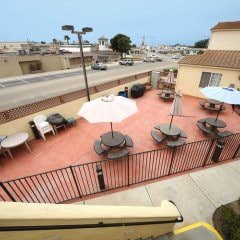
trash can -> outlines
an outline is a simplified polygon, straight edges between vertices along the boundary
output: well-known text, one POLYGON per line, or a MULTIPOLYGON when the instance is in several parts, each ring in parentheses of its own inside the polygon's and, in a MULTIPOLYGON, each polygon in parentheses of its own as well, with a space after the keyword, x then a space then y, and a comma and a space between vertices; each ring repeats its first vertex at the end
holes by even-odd
POLYGON ((214 151, 212 157, 212 161, 216 163, 217 162, 218 162, 220 156, 223 150, 225 144, 226 143, 221 140, 218 140, 214 151))
POLYGON ((126 98, 128 98, 128 87, 125 87, 126 98))
POLYGON ((151 84, 153 88, 158 88, 158 84, 160 76, 160 72, 156 71, 152 71, 151 80, 151 84))
POLYGON ((106 186, 105 185, 103 172, 102 167, 100 163, 97 163, 96 167, 96 171, 98 180, 99 187, 101 191, 102 191, 106 190, 106 186))
POLYGON ((36 139, 40 139, 41 137, 37 128, 34 122, 35 121, 30 121, 29 123, 32 131, 35 138, 36 139))
POLYGON ((142 84, 135 84, 131 89, 131 94, 132 98, 137 98, 143 96, 145 90, 145 86, 142 84))

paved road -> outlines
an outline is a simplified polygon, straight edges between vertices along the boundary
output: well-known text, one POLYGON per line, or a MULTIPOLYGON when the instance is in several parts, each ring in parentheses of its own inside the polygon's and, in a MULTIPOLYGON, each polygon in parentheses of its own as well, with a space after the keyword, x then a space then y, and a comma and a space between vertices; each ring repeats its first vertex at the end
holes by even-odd
MULTIPOLYGON (((83 75, 81 70, 75 69, 77 70, 66 70, 60 71, 53 73, 46 73, 31 75, 29 75, 0 79, 0 100, 1 98, 0 105, 1 111, 36 101, 45 99, 49 97, 57 96, 65 93, 84 88, 85 86, 83 75)), ((109 66, 107 71, 100 71, 88 69, 87 72, 89 86, 95 85, 96 83, 105 82, 142 72, 154 70, 161 69, 165 67, 171 67, 176 66, 176 61, 172 60, 169 58, 162 62, 148 63, 139 62, 134 64, 134 66, 121 66, 117 64, 113 64, 109 66)))

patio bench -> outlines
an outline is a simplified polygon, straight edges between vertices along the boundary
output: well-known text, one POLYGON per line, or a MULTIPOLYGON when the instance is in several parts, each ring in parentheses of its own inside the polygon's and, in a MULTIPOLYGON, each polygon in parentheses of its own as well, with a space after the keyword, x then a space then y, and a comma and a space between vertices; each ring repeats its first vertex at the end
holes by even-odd
POLYGON ((119 158, 126 157, 129 153, 128 149, 124 148, 122 149, 116 149, 109 152, 107 156, 108 159, 115 159, 119 158))
POLYGON ((204 100, 201 100, 199 103, 201 107, 205 108, 205 103, 208 101, 204 100))
POLYGON ((159 135, 157 131, 153 131, 152 129, 151 134, 152 137, 156 142, 161 143, 166 137, 162 135, 162 136, 159 135))
POLYGON ((175 98, 172 96, 166 96, 160 95, 158 96, 164 100, 162 101, 172 100, 175 98))
POLYGON ((211 111, 215 112, 219 111, 219 108, 216 108, 208 106, 209 107, 205 107, 205 109, 210 111, 211 113, 211 111))
POLYGON ((185 138, 187 138, 187 134, 183 131, 180 132, 180 137, 185 138))
POLYGON ((130 136, 126 135, 124 135, 125 139, 125 143, 126 147, 133 147, 133 142, 130 136))
POLYGON ((204 134, 211 134, 212 133, 211 129, 208 128, 204 125, 200 123, 197 123, 197 127, 201 130, 202 130, 204 134))
POLYGON ((226 106, 224 104, 221 108, 221 111, 226 110, 226 106))
POLYGON ((206 119, 200 119, 196 121, 198 122, 196 123, 199 123, 205 125, 206 121, 206 119))
POLYGON ((179 139, 175 141, 167 141, 167 146, 170 147, 175 147, 180 146, 185 144, 187 142, 183 139, 179 139))
POLYGON ((67 121, 67 126, 72 126, 77 125, 76 119, 72 117, 70 118, 68 118, 67 121))
POLYGON ((99 155, 103 154, 105 151, 106 150, 102 148, 101 143, 99 140, 96 140, 94 143, 94 148, 95 152, 99 155))
POLYGON ((216 135, 218 135, 218 137, 227 137, 233 134, 232 132, 228 131, 222 131, 224 132, 220 132, 216 135))

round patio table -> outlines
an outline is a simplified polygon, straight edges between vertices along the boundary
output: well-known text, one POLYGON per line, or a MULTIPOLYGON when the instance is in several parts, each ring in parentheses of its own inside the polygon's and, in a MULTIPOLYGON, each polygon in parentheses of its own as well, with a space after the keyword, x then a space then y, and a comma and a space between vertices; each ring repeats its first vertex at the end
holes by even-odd
POLYGON ((173 91, 168 89, 164 89, 166 90, 162 90, 162 93, 166 95, 164 96, 168 96, 167 97, 173 94, 173 91))
POLYGON ((224 128, 226 127, 226 123, 222 120, 218 119, 217 120, 214 118, 206 118, 205 121, 206 123, 215 128, 224 128))
POLYGON ((55 114, 53 114, 48 117, 47 120, 53 127, 55 132, 57 133, 57 128, 62 127, 63 125, 64 129, 67 122, 66 119, 58 113, 55 114))
POLYGON ((165 89, 161 91, 164 93, 167 94, 173 94, 173 91, 168 89, 165 89))
POLYGON ((61 124, 65 122, 65 119, 59 114, 54 114, 50 116, 47 118, 47 121, 51 124, 56 125, 61 124))
POLYGON ((113 131, 113 136, 111 131, 106 133, 101 136, 101 140, 102 144, 103 144, 108 147, 116 147, 122 144, 125 140, 125 138, 123 134, 119 132, 115 131, 113 131))
POLYGON ((158 125, 159 130, 165 135, 168 136, 176 136, 180 135, 181 131, 180 129, 173 125, 171 125, 171 128, 169 128, 170 124, 160 124, 162 125, 158 125))
POLYGON ((207 99, 207 103, 208 102, 210 107, 215 108, 215 105, 221 105, 221 102, 217 100, 211 99, 207 99))
POLYGON ((1 142, 1 146, 6 149, 11 159, 12 158, 13 160, 13 156, 10 149, 18 146, 24 144, 27 148, 29 152, 31 152, 31 148, 29 146, 27 142, 29 135, 28 137, 28 133, 24 132, 20 132, 16 133, 9 135, 6 139, 1 142))

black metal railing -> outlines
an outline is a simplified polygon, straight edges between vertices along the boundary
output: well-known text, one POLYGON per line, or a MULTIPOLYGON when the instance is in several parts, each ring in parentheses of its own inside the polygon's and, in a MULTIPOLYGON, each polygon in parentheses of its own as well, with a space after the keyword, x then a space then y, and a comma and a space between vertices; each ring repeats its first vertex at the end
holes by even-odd
POLYGON ((47 203, 60 203, 90 195, 139 183, 198 168, 235 158, 240 157, 240 133, 223 138, 218 138, 189 143, 175 148, 165 148, 129 155, 128 157, 111 160, 105 160, 78 165, 71 166, 47 172, 11 180, 0 182, 0 201, 13 201, 24 202, 47 203))

